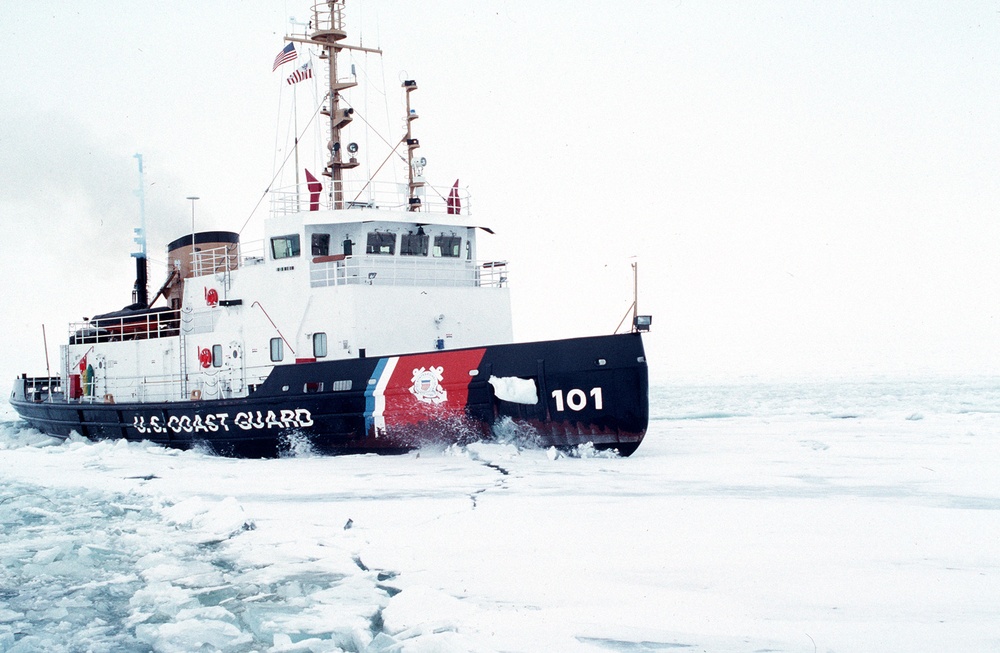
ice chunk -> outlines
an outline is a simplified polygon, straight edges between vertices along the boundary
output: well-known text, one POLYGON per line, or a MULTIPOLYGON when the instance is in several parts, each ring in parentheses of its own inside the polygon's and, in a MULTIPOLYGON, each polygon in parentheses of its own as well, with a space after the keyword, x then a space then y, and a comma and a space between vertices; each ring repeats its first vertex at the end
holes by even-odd
POLYGON ((482 462, 490 462, 498 460, 512 460, 520 457, 520 452, 514 445, 507 443, 496 443, 474 442, 467 445, 466 449, 471 459, 482 462))
POLYGON ((183 609, 193 608, 199 605, 193 592, 159 581, 150 583, 135 592, 129 601, 131 610, 142 620, 154 615, 163 620, 172 619, 183 609))
POLYGON ((136 627, 136 637, 141 641, 151 645, 155 650, 167 653, 184 653, 197 650, 234 651, 243 650, 253 641, 250 635, 243 633, 234 625, 228 622, 211 619, 187 619, 182 621, 162 624, 144 624, 136 627))
POLYGON ((435 589, 423 586, 411 586, 391 599, 388 606, 382 612, 384 632, 398 639, 407 639, 421 635, 455 630, 469 615, 472 610, 455 597, 435 589))
POLYGON ((241 532, 255 529, 253 521, 248 519, 242 506, 234 497, 228 497, 220 502, 208 502, 197 496, 178 503, 164 510, 165 516, 173 523, 184 526, 190 526, 199 531, 203 542, 225 540, 241 532))
POLYGON ((489 383, 493 386, 495 395, 500 399, 506 401, 520 404, 533 405, 538 403, 538 399, 537 388, 534 380, 530 379, 524 379, 517 377, 500 377, 490 376, 489 383))

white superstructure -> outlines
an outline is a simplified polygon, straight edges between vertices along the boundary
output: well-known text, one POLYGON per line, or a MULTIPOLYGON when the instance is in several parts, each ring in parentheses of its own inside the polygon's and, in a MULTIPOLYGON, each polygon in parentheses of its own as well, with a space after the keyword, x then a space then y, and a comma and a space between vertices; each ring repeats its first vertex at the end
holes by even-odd
POLYGON ((71 327, 70 344, 63 348, 63 362, 69 375, 81 375, 80 395, 107 401, 162 401, 242 397, 264 380, 275 365, 508 343, 512 335, 506 263, 477 260, 477 227, 460 214, 382 209, 375 204, 350 208, 278 213, 265 221, 265 240, 246 246, 226 231, 197 234, 192 258, 189 234, 172 244, 169 279, 165 291, 171 310, 102 316, 71 327))

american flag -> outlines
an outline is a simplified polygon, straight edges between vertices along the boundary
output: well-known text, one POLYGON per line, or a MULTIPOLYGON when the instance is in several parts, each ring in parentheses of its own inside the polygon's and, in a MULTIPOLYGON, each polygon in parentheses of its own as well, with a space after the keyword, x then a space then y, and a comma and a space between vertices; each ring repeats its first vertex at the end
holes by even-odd
POLYGON ((272 72, 276 70, 280 65, 293 60, 297 57, 297 53, 294 47, 294 43, 289 42, 279 53, 274 60, 272 72))
POLYGON ((287 79, 287 83, 291 85, 301 81, 305 79, 312 78, 312 71, 311 62, 307 62, 292 73, 287 79))

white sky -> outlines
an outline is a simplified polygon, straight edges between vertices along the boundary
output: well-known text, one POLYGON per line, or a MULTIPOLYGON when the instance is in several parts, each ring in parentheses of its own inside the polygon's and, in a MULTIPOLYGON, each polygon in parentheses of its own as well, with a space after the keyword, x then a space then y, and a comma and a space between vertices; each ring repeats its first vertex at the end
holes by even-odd
MULTIPOLYGON (((630 256, 640 263, 640 310, 655 315, 647 345, 653 378, 928 373, 989 374, 1000 364, 998 180, 1000 164, 1000 5, 994 2, 618 2, 348 0, 351 39, 387 49, 382 64, 367 71, 383 78, 394 103, 402 76, 418 79, 416 129, 433 183, 469 185, 476 219, 498 231, 484 251, 512 262, 516 337, 534 339, 611 332, 631 302, 630 256)), ((285 1, 135 3, 90 1, 27 3, 0 0, 0 56, 4 61, 0 109, 0 236, 4 245, 4 321, 11 338, 0 372, 42 372, 41 323, 47 324, 53 362, 67 322, 129 304, 133 277, 131 229, 138 221, 136 151, 145 158, 151 257, 162 262, 164 245, 190 228, 190 195, 196 194, 198 228, 240 229, 272 177, 280 85, 293 66, 270 72, 290 15, 305 19, 310 3, 285 1)), ((159 261, 150 269, 153 292, 163 280, 159 261)), ((262 212, 244 234, 254 238, 262 212)))

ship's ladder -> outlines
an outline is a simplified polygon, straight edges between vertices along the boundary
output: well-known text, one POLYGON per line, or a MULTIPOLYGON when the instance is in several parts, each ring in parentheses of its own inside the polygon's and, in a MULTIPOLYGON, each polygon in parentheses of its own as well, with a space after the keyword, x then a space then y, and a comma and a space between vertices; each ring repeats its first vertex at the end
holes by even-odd
POLYGON ((179 364, 181 388, 180 394, 181 398, 188 398, 188 389, 189 385, 188 372, 187 340, 188 334, 192 331, 191 324, 192 319, 189 311, 182 310, 181 315, 181 323, 179 331, 179 348, 180 366, 179 364))

